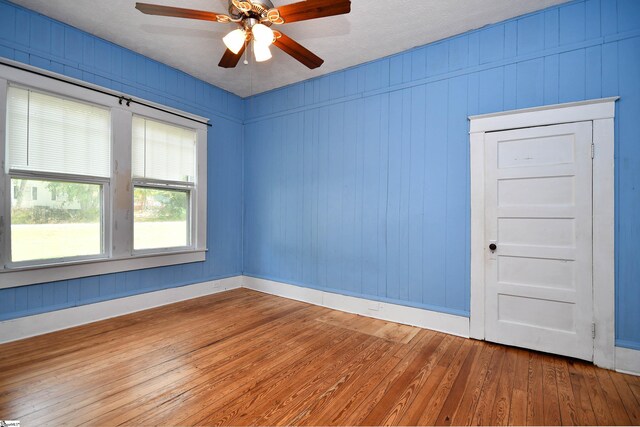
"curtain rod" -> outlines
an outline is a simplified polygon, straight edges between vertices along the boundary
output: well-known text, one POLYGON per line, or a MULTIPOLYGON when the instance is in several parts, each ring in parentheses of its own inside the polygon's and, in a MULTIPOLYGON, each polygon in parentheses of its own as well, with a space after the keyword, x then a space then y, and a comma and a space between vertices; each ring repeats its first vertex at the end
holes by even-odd
POLYGON ((17 69, 58 81, 87 89, 119 99, 119 104, 121 105, 125 104, 129 107, 130 103, 135 103, 150 108, 170 114, 189 120, 211 127, 212 127, 212 124, 202 121, 150 104, 127 97, 123 95, 119 95, 94 87, 48 74, 14 64, 3 61, 0 60, 0 64, 16 69, 17 69))

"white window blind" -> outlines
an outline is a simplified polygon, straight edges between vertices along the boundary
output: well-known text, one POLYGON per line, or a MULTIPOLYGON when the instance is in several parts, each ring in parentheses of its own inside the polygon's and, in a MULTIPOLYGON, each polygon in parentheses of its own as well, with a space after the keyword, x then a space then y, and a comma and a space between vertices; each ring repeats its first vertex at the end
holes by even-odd
POLYGON ((111 135, 110 111, 105 108, 16 87, 9 87, 7 105, 7 138, 9 169, 19 170, 36 171, 103 177, 110 177, 111 135))
POLYGON ((139 178, 144 178, 193 183, 195 179, 195 166, 196 134, 195 130, 179 127, 140 117, 133 116, 132 150, 133 154, 132 162, 133 176, 139 178))

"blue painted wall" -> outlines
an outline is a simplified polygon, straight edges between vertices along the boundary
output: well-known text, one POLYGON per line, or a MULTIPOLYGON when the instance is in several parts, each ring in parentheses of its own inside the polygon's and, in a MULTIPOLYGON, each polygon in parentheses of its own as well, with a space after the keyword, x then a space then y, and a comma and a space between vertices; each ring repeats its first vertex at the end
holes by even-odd
POLYGON ((620 95, 616 120, 616 330, 618 346, 640 349, 640 225, 637 216, 640 206, 640 0, 583 0, 538 12, 336 73, 243 100, 174 69, 33 12, 0 0, 0 56, 48 69, 211 118, 213 125, 209 138, 209 253, 206 262, 0 290, 0 320, 244 273, 320 289, 464 315, 469 313, 469 192, 468 115, 609 96, 620 95))
POLYGON ((619 95, 616 120, 616 345, 640 349, 640 203, 640 0, 589 0, 572 2, 329 75, 246 99, 244 174, 244 273, 250 275, 346 294, 466 315, 469 311, 469 247, 470 237, 468 115, 619 95))
POLYGON ((242 236, 242 137, 243 101, 238 97, 179 71, 86 33, 5 1, 0 0, 0 56, 29 64, 210 118, 213 126, 209 131, 208 144, 208 252, 206 262, 112 274, 58 282, 33 285, 0 290, 0 320, 12 318, 198 282, 242 274, 242 236))

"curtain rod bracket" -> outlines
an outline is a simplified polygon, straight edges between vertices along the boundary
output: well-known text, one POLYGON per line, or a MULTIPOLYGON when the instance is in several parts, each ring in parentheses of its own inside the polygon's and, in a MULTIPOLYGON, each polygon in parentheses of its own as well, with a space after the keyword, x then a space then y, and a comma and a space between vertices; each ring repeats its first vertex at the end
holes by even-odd
POLYGON ((126 102, 126 106, 129 107, 131 102, 134 100, 131 98, 127 98, 123 96, 120 96, 118 101, 119 105, 123 105, 124 102, 126 102))

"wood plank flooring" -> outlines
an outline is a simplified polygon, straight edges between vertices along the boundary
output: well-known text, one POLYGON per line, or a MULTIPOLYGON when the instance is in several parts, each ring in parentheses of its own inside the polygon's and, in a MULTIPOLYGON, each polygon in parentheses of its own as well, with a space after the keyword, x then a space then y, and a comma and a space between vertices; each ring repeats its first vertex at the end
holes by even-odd
POLYGON ((339 312, 248 290, 240 289, 166 306, 0 346, 0 419, 18 419, 24 425, 379 425, 529 425, 640 424, 640 378, 600 369, 581 361, 487 343, 339 312))

